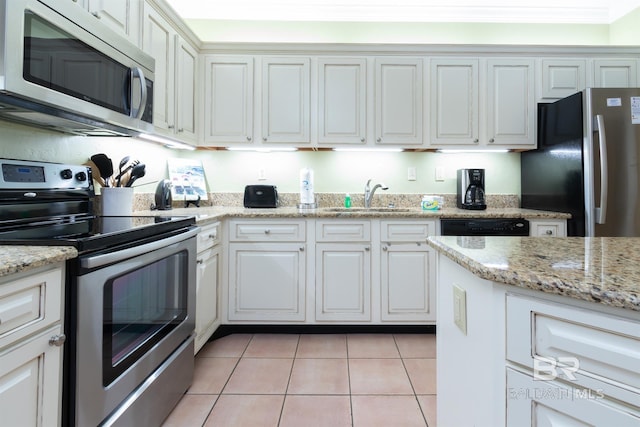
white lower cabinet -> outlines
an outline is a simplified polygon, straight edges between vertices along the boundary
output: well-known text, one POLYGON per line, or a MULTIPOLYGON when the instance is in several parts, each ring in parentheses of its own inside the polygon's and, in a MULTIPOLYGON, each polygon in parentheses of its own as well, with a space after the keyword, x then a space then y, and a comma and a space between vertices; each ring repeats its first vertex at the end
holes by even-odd
POLYGON ((566 220, 556 220, 550 219, 548 220, 529 220, 530 224, 530 236, 537 237, 567 237, 567 231, 566 220))
POLYGON ((305 256, 303 243, 265 243, 261 244, 243 243, 232 243, 230 247, 230 258, 232 262, 229 267, 230 288, 229 293, 229 320, 281 321, 305 321, 304 293, 305 277, 305 256))
POLYGON ((60 419, 62 368, 62 353, 64 340, 62 320, 64 265, 60 264, 32 273, 21 273, 0 279, 0 416, 2 420, 0 424, 10 426, 60 426, 60 419))
POLYGON ((369 245, 360 243, 318 243, 316 247, 316 320, 349 321, 371 321, 371 257, 369 245))
POLYGON ((381 321, 436 322, 436 309, 435 290, 436 286, 435 267, 435 252, 424 242, 428 236, 436 234, 436 225, 435 221, 408 222, 404 221, 381 221, 381 262, 380 266, 381 294, 381 321))
POLYGON ((220 264, 221 260, 220 231, 221 226, 219 222, 212 225, 203 227, 197 238, 198 249, 196 273, 196 308, 195 329, 196 333, 195 346, 195 353, 199 351, 213 334, 221 322, 219 303, 220 264))

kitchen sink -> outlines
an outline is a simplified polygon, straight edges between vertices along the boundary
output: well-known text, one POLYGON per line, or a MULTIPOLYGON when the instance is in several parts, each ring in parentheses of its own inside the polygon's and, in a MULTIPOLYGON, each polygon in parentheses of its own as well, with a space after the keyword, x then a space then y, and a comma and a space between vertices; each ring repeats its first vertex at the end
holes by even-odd
POLYGON ((397 212, 408 212, 412 210, 409 208, 382 207, 362 208, 354 208, 336 207, 334 208, 326 208, 325 211, 332 212, 349 213, 347 212, 360 213, 370 212, 373 213, 386 213, 386 212, 390 213, 397 212))

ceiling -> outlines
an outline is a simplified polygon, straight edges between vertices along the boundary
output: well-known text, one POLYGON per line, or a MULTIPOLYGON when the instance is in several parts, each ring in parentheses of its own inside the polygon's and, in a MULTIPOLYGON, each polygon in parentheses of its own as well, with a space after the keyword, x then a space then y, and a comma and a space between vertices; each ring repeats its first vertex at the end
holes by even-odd
POLYGON ((442 0, 165 0, 184 20, 195 19, 254 21, 300 21, 329 22, 471 22, 608 24, 640 6, 640 0, 442 0))

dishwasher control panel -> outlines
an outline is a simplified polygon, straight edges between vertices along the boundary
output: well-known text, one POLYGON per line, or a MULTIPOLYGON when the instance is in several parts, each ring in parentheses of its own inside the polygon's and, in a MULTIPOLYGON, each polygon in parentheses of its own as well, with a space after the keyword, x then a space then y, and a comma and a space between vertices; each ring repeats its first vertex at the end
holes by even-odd
POLYGON ((528 220, 517 218, 466 218, 462 219, 441 219, 441 235, 446 236, 529 236, 530 232, 530 225, 528 220))

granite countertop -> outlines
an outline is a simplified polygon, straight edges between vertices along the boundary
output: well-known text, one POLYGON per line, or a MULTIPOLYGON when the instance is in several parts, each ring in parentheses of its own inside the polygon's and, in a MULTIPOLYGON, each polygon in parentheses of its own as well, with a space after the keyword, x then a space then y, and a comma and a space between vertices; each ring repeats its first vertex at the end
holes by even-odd
POLYGON ((427 239, 430 245, 460 265, 481 278, 496 282, 545 292, 632 310, 640 311, 640 239, 609 237, 588 238, 572 237, 563 238, 525 237, 476 237, 434 236, 427 239))
POLYGON ((0 277, 7 275, 21 272, 77 257, 77 249, 67 246, 14 246, 0 245, 0 277))
POLYGON ((240 207, 203 207, 197 208, 192 207, 188 208, 176 208, 166 211, 136 211, 134 215, 194 215, 199 226, 225 218, 360 218, 371 219, 396 218, 419 219, 431 219, 438 220, 444 218, 515 218, 538 219, 569 219, 571 214, 516 208, 491 208, 484 210, 467 210, 455 208, 446 208, 434 211, 426 211, 419 208, 377 208, 367 209, 356 207, 349 209, 337 207, 326 207, 310 210, 301 210, 294 207, 286 207, 259 209, 251 209, 240 207))

